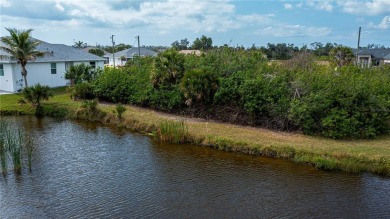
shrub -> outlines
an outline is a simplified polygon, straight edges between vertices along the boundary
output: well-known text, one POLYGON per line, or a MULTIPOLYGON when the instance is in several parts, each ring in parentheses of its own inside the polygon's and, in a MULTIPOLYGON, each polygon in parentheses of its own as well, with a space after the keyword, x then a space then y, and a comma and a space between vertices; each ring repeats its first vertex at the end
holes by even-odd
POLYGON ((97 111, 97 105, 98 101, 95 99, 93 100, 84 100, 81 105, 81 108, 86 109, 84 110, 90 111, 92 112, 97 111))
POLYGON ((67 79, 71 81, 71 85, 82 83, 83 81, 90 82, 95 78, 95 71, 91 68, 92 67, 83 63, 82 64, 76 65, 71 66, 65 73, 65 79, 67 79))
POLYGON ((100 99, 108 101, 125 103, 129 103, 129 97, 133 90, 133 86, 131 78, 129 73, 124 69, 106 68, 102 74, 98 76, 94 83, 94 92, 96 96, 100 99))
POLYGON ((72 87, 69 88, 71 98, 74 99, 91 99, 95 98, 94 89, 93 85, 91 83, 85 82, 84 83, 76 84, 72 87))
POLYGON ((29 102, 34 106, 36 111, 35 112, 36 115, 39 116, 43 115, 43 110, 41 106, 41 101, 50 99, 48 98, 54 95, 53 94, 48 86, 43 86, 38 83, 38 84, 31 87, 28 87, 24 88, 22 92, 25 99, 29 102))
POLYGON ((239 103, 241 99, 241 95, 239 91, 240 87, 244 82, 248 76, 248 72, 245 72, 239 71, 235 73, 234 73, 228 77, 220 77, 219 80, 219 85, 218 89, 215 94, 214 99, 216 103, 221 104, 226 104, 239 103))
POLYGON ((185 105, 184 104, 184 96, 180 89, 178 85, 175 86, 169 89, 163 87, 159 89, 152 89, 149 93, 149 105, 154 108, 166 111, 173 111, 181 109, 183 109, 185 105))
POLYGON ((218 81, 216 75, 209 69, 204 68, 202 69, 193 69, 186 71, 181 83, 181 91, 183 92, 186 99, 186 104, 191 106, 191 103, 196 102, 207 104, 212 102, 214 94, 218 87, 218 81))
POLYGON ((170 87, 175 85, 179 83, 184 74, 184 56, 173 49, 171 49, 161 53, 155 58, 154 65, 154 70, 152 76, 152 83, 155 88, 164 87, 170 87))
POLYGON ((126 107, 120 104, 116 105, 115 109, 115 113, 118 118, 118 119, 122 119, 122 116, 125 111, 126 111, 126 107))
POLYGON ((340 68, 340 67, 351 64, 352 62, 353 57, 354 57, 352 49, 348 47, 342 46, 336 46, 338 47, 334 47, 329 53, 329 59, 332 65, 340 68))
POLYGON ((387 133, 389 129, 390 85, 389 77, 382 73, 371 70, 361 70, 357 73, 355 67, 343 67, 340 72, 335 73, 322 74, 321 78, 311 77, 312 82, 306 81, 307 93, 300 98, 295 99, 291 105, 290 114, 290 118, 302 129, 304 133, 314 135, 320 135, 331 138, 347 138, 351 137, 362 138, 371 138, 383 133, 387 133))

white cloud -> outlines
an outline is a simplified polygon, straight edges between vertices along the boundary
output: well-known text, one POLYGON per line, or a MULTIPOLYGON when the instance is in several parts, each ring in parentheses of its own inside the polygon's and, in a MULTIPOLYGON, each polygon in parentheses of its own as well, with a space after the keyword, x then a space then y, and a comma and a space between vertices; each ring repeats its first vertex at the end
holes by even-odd
POLYGON ((55 5, 55 8, 60 11, 62 12, 66 9, 57 1, 55 5))
POLYGON ((300 25, 276 25, 272 26, 269 26, 263 29, 258 31, 258 34, 267 36, 284 37, 306 36, 313 37, 321 36, 325 36, 331 33, 331 29, 324 27, 311 27, 300 25))
POLYGON ((372 23, 371 22, 370 27, 380 29, 389 29, 390 27, 390 16, 385 16, 382 20, 378 25, 376 25, 372 23))
POLYGON ((338 0, 337 3, 342 9, 343 11, 351 14, 364 15, 377 15, 390 12, 390 0, 366 0, 362 1, 352 0, 338 0))
MULTIPOLYGON (((318 10, 324 10, 322 11, 332 12, 334 7, 334 5, 333 7, 334 1, 323 1, 321 0, 319 1, 310 0, 306 2, 306 5, 310 7, 314 8, 318 10)), ((300 4, 302 3, 298 3, 300 4)), ((299 5, 301 6, 303 5, 299 5)))
POLYGON ((0 7, 11 7, 12 4, 11 3, 9 0, 0 0, 0 7))
POLYGON ((197 31, 205 30, 210 31, 223 31, 236 28, 240 25, 234 18, 235 12, 235 6, 226 0, 204 1, 189 0, 187 1, 178 0, 154 1, 139 1, 138 7, 125 7, 117 9, 113 9, 110 5, 111 2, 107 0, 95 1, 65 0, 57 0, 56 4, 61 3, 62 9, 69 8, 69 11, 64 11, 67 15, 98 22, 102 25, 117 27, 132 27, 135 25, 147 25, 154 28, 158 31, 167 31, 176 28, 182 28, 186 30, 197 31), (64 8, 63 5, 68 6, 64 8))
POLYGON ((285 9, 290 10, 294 8, 292 4, 288 3, 285 3, 284 6, 285 9))
POLYGON ((330 1, 319 1, 318 5, 317 6, 318 9, 330 12, 333 10, 333 3, 330 1))

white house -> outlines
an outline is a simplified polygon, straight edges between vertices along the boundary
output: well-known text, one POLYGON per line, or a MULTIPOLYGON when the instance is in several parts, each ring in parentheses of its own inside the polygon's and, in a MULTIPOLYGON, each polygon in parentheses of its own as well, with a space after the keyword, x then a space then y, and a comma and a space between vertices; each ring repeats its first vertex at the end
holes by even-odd
MULTIPOLYGON (((46 85, 53 87, 64 86, 70 83, 65 78, 65 72, 70 66, 84 63, 93 67, 93 68, 104 67, 104 63, 105 59, 72 47, 61 44, 51 44, 46 42, 40 41, 41 43, 37 46, 37 50, 45 52, 45 55, 27 63, 26 68, 27 72, 27 81, 29 86, 37 84, 46 85)), ((24 84, 21 73, 21 65, 15 60, 9 58, 7 59, 0 59, 0 91, 16 92, 19 91, 23 88, 24 84)), ((9 55, 4 51, 0 50, 0 55, 9 55)))
POLYGON ((384 59, 384 64, 386 64, 390 65, 390 52, 389 55, 385 56, 384 59))
POLYGON ((112 60, 115 60, 115 66, 123 66, 125 65, 127 61, 132 59, 140 54, 141 57, 152 56, 157 56, 157 52, 154 51, 147 48, 142 47, 138 48, 139 47, 135 47, 127 49, 114 53, 114 55, 109 56, 109 65, 113 66, 114 65, 114 61, 112 60))

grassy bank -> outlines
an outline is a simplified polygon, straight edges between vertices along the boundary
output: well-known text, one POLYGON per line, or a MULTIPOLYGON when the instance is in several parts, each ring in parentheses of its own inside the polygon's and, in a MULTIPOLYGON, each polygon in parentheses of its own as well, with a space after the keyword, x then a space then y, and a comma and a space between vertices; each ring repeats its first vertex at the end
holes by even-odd
MULTIPOLYGON (((116 105, 100 103, 97 107, 101 111, 106 112, 98 118, 93 117, 93 119, 103 123, 122 126, 131 130, 147 134, 156 132, 162 120, 184 120, 188 127, 187 142, 221 150, 241 152, 251 154, 286 159, 299 163, 313 165, 320 169, 339 170, 350 172, 370 172, 390 176, 390 135, 371 140, 333 140, 283 132, 272 131, 265 129, 234 125, 189 118, 183 118, 173 115, 127 105, 122 119, 118 119, 114 113, 116 105)), ((83 102, 71 100, 65 90, 65 88, 55 90, 53 98, 43 104, 46 115, 71 119, 92 119, 79 111, 83 102)), ((18 94, 0 95, 0 115, 29 115, 35 113, 29 105, 21 105, 16 102, 22 97, 18 94)))

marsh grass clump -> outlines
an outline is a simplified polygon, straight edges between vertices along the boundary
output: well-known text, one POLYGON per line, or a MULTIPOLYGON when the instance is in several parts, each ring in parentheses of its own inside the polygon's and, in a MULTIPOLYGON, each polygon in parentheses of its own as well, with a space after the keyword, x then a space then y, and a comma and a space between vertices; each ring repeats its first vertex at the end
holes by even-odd
POLYGON ((178 144, 180 143, 184 143, 188 142, 189 138, 189 133, 187 124, 182 120, 178 121, 174 120, 164 120, 166 121, 161 121, 159 124, 158 131, 158 135, 161 141, 178 144))
POLYGON ((30 135, 23 133, 20 129, 16 129, 8 122, 0 119, 0 159, 1 171, 4 176, 8 173, 8 157, 12 161, 13 169, 16 174, 20 174, 22 172, 23 160, 23 156, 27 154, 27 162, 29 170, 31 171, 32 165, 33 152, 35 148, 32 137, 30 135))
POLYGON ((0 163, 3 175, 4 173, 4 176, 7 172, 7 156, 6 135, 9 125, 7 122, 0 120, 0 163))
POLYGON ((84 100, 81 105, 79 109, 76 112, 76 118, 82 119, 86 119, 92 121, 101 121, 106 115, 106 113, 101 110, 97 107, 98 105, 98 100, 96 99, 92 100, 84 100))
POLYGON ((84 100, 82 103, 81 108, 85 109, 89 111, 96 111, 97 109, 97 104, 99 102, 95 99, 93 100, 84 100))
POLYGON ((20 130, 19 129, 17 134, 15 134, 11 133, 11 130, 8 130, 7 137, 7 142, 8 150, 11 156, 13 164, 14 172, 19 174, 21 173, 22 165, 22 154, 23 142, 23 138, 20 130))
POLYGON ((35 145, 31 136, 27 135, 24 139, 25 148, 27 156, 27 164, 30 172, 32 169, 32 162, 33 152, 35 149, 35 145))
POLYGON ((114 113, 115 113, 118 119, 122 120, 123 117, 122 116, 125 111, 126 111, 126 107, 121 104, 117 104, 119 105, 116 105, 114 113))

